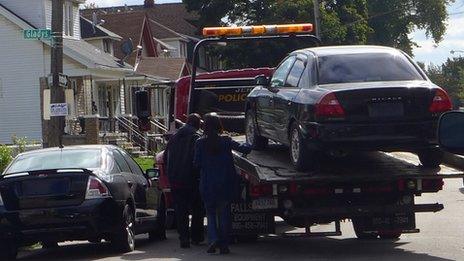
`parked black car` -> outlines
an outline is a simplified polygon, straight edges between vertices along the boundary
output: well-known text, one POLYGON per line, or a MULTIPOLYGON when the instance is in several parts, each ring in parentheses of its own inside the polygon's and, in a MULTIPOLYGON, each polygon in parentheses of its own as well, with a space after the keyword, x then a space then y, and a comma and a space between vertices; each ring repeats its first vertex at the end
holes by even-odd
POLYGON ((438 148, 436 138, 437 122, 440 115, 453 107, 446 92, 431 82, 420 68, 407 54, 392 48, 376 46, 339 46, 337 47, 318 47, 295 51, 285 58, 276 69, 270 81, 263 76, 257 77, 257 87, 248 95, 246 109, 246 122, 247 141, 257 149, 263 148, 270 139, 290 146, 291 161, 299 171, 314 166, 318 151, 330 152, 368 150, 395 151, 410 151, 418 153, 421 163, 427 167, 436 167, 442 162, 443 152, 438 148))
POLYGON ((135 161, 123 150, 115 146, 101 145, 88 145, 38 150, 18 155, 0 177, 0 257, 5 258, 15 258, 19 246, 39 242, 45 247, 57 247, 57 242, 73 240, 88 240, 92 242, 99 242, 103 239, 110 241, 118 250, 126 252, 134 250, 135 244, 135 234, 148 232, 151 238, 164 238, 164 211, 160 209, 156 188, 152 185, 157 180, 156 170, 143 172, 135 161))

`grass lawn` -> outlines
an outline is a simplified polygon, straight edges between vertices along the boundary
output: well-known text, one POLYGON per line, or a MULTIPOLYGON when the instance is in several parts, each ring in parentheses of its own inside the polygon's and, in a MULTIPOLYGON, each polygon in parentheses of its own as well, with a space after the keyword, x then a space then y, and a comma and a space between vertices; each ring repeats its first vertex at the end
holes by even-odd
POLYGON ((146 157, 142 158, 138 157, 140 158, 134 158, 134 159, 140 166, 145 173, 147 169, 153 168, 154 163, 154 159, 153 157, 145 158, 146 157))

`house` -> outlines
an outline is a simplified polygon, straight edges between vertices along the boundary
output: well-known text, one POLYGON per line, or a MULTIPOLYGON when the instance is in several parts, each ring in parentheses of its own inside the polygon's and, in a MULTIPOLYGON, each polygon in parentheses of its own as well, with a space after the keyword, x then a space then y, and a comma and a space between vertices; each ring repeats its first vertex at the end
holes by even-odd
MULTIPOLYGON (((0 52, 2 59, 0 67, 0 143, 9 143, 11 135, 24 136, 36 140, 42 140, 42 124, 39 77, 47 77, 50 73, 50 62, 51 42, 46 40, 26 40, 23 36, 23 30, 32 29, 51 28, 51 12, 52 0, 0 0, 0 30, 2 37, 0 44, 0 52)), ((73 90, 75 103, 73 108, 76 116, 99 114, 103 116, 110 116, 124 113, 125 107, 124 78, 128 75, 133 75, 133 67, 123 62, 111 54, 117 53, 113 48, 116 42, 120 42, 123 38, 97 25, 89 24, 89 20, 80 18, 79 5, 85 2, 84 0, 64 0, 64 38, 63 42, 64 58, 64 73, 70 77, 70 83, 68 87, 73 90), (89 26, 93 36, 88 34, 89 26), (83 35, 88 41, 82 40, 83 35), (81 26, 84 30, 81 36, 81 26), (98 42, 102 43, 101 49, 98 42)))
MULTIPOLYGON (((149 89, 152 107, 152 117, 162 119, 167 117, 168 87, 180 77, 191 74, 191 60, 194 46, 200 40, 199 29, 194 25, 198 17, 195 13, 189 13, 183 3, 149 4, 147 0, 144 5, 118 6, 112 7, 81 10, 81 14, 88 19, 92 19, 105 22, 101 25, 123 37, 123 41, 131 40, 134 46, 140 46, 139 50, 126 58, 127 63, 134 67, 135 72, 138 76, 133 78, 128 77, 125 91, 126 95, 126 104, 132 104, 132 107, 126 106, 126 114, 134 113, 135 106, 133 97, 135 92, 141 89, 149 89), (140 79, 141 74, 146 78, 140 79)), ((209 56, 205 50, 200 50, 199 65, 204 71, 217 70, 221 66, 214 57, 209 56)), ((115 56, 120 58, 124 57, 119 43, 115 43, 113 48, 115 56)))

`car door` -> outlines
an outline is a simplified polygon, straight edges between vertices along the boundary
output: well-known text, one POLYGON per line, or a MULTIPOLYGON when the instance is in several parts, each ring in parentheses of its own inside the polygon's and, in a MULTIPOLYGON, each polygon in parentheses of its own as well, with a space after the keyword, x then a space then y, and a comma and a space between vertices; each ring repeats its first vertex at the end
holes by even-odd
MULTIPOLYGON (((275 94, 266 88, 263 87, 257 100, 257 120, 261 135, 266 136, 272 139, 277 139, 276 129, 274 126, 275 122, 274 101, 275 94)), ((283 60, 274 72, 270 84, 271 89, 277 89, 283 87, 289 71, 295 60, 295 56, 290 56, 283 60)))
POLYGON ((273 110, 274 114, 274 120, 273 125, 275 129, 275 133, 279 142, 286 144, 288 143, 288 126, 291 118, 295 113, 295 105, 293 101, 298 94, 300 90, 299 85, 300 80, 306 67, 307 59, 304 55, 298 54, 300 55, 295 56, 294 55, 295 59, 287 75, 283 84, 277 87, 280 90, 274 94, 273 98, 274 108, 273 110))
POLYGON ((156 209, 155 209, 147 204, 147 195, 149 192, 150 184, 148 180, 145 176, 139 165, 135 161, 125 150, 121 150, 122 155, 128 164, 132 174, 134 182, 133 186, 134 188, 134 198, 136 206, 136 217, 141 221, 154 221, 156 214, 156 209))

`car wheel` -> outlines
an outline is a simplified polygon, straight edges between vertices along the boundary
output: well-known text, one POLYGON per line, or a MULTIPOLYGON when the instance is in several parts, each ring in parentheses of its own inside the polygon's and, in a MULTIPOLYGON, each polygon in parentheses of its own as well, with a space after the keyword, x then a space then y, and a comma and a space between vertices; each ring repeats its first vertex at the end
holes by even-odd
POLYGON ((157 217, 156 222, 152 230, 148 233, 150 242, 151 241, 157 241, 166 240, 166 213, 165 202, 164 197, 161 197, 158 209, 157 210, 157 217))
POLYGON ((402 233, 397 231, 381 231, 380 233, 379 231, 379 236, 381 239, 390 240, 395 240, 400 238, 402 233))
POLYGON ((5 241, 0 241, 0 260, 15 260, 17 256, 18 252, 18 246, 15 242, 5 241))
POLYGON ((438 168, 443 161, 444 155, 444 153, 441 149, 437 148, 431 148, 429 149, 425 149, 418 152, 418 156, 421 163, 424 167, 431 168, 438 168))
POLYGON ((352 220, 353 228, 358 239, 369 240, 377 239, 378 235, 377 233, 373 233, 365 232, 365 226, 364 221, 360 218, 358 219, 354 219, 352 220))
POLYGON ((251 111, 247 111, 246 116, 246 121, 245 119, 246 125, 246 141, 251 145, 253 149, 257 150, 261 150, 267 147, 268 143, 268 139, 261 136, 258 134, 256 123, 251 111))
POLYGON ((296 170, 300 171, 311 170, 315 168, 316 164, 315 153, 309 150, 304 142, 298 127, 297 123, 293 123, 289 133, 290 143, 290 148, 289 148, 291 160, 296 170))
POLYGON ((125 205, 123 211, 121 223, 117 233, 113 237, 111 240, 111 244, 113 245, 116 250, 123 252, 132 252, 135 248, 135 243, 134 220, 134 214, 132 209, 129 205, 125 205))

